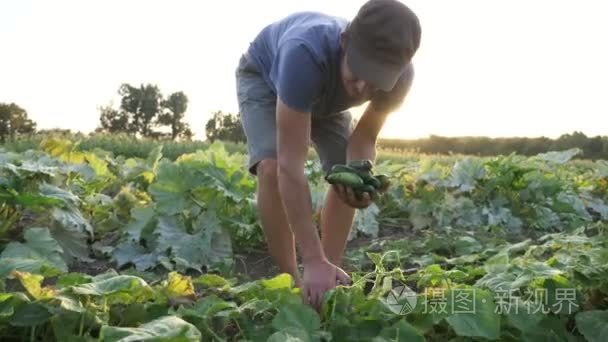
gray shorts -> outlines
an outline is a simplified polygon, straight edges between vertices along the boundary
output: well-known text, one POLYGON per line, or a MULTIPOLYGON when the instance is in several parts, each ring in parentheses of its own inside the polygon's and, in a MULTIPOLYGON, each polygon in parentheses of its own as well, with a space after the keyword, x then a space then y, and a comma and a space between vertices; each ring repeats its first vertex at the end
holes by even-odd
MULTIPOLYGON (((269 87, 261 75, 256 69, 255 64, 243 55, 235 72, 240 119, 246 136, 249 161, 248 170, 252 175, 256 175, 256 167, 259 162, 265 159, 277 159, 276 122, 276 95, 269 87)), ((351 112, 345 111, 321 117, 313 116, 311 122, 311 138, 313 146, 319 156, 324 172, 328 172, 334 164, 344 164, 346 160, 346 151, 348 140, 353 129, 351 112)))

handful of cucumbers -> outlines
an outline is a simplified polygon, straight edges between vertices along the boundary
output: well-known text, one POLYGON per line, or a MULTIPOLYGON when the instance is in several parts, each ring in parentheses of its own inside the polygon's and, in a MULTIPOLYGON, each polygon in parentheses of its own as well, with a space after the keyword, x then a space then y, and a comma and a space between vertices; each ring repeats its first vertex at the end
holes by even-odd
POLYGON ((373 163, 369 160, 356 160, 350 162, 346 165, 339 164, 333 166, 329 173, 325 178, 328 183, 344 185, 353 189, 357 198, 361 200, 363 193, 367 192, 373 200, 377 199, 379 194, 385 192, 390 185, 389 177, 383 174, 373 175, 373 163))

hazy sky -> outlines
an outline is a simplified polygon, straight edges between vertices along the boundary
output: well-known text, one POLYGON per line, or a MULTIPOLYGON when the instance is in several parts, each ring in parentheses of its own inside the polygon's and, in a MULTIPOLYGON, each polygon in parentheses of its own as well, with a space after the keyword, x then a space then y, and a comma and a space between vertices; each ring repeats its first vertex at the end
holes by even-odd
MULTIPOLYGON (((297 10, 316 10, 352 19, 364 0, 255 1, 180 1, 122 0, 56 1, 0 0, 0 102, 15 102, 25 108, 40 128, 62 127, 89 132, 99 124, 98 106, 118 103, 117 90, 121 83, 156 83, 165 95, 175 91, 184 91, 190 100, 187 118, 200 139, 210 112, 216 110, 237 112, 234 71, 240 55, 264 25, 297 10)), ((422 137, 430 135, 541 136, 555 137, 578 129, 588 135, 607 134, 608 120, 608 7, 603 1, 515 0, 500 1, 480 0, 404 0, 420 17, 422 28, 422 44, 414 60, 417 76, 404 106, 392 115, 383 131, 385 137, 422 137)))

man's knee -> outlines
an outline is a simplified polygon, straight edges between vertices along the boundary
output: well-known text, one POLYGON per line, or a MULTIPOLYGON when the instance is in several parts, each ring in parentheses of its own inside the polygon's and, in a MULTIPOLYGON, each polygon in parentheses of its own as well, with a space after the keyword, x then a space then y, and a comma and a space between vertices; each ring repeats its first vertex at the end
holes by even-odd
POLYGON ((256 165, 256 170, 257 176, 260 181, 276 181, 277 177, 277 159, 264 159, 256 165))

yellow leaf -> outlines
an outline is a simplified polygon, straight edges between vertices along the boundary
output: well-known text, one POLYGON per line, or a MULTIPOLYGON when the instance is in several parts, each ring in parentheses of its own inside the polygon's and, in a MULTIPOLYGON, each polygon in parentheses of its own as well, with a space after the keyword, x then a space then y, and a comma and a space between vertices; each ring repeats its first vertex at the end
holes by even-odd
POLYGON ((12 272, 12 275, 19 279, 19 280, 22 285, 28 292, 32 297, 38 300, 41 299, 53 298, 55 294, 55 290, 50 287, 41 287, 41 284, 44 278, 42 275, 32 274, 28 272, 15 271, 12 272))
POLYGON ((182 275, 174 271, 169 273, 168 282, 166 289, 167 294, 171 297, 184 296, 195 296, 194 287, 192 283, 191 277, 182 275))

